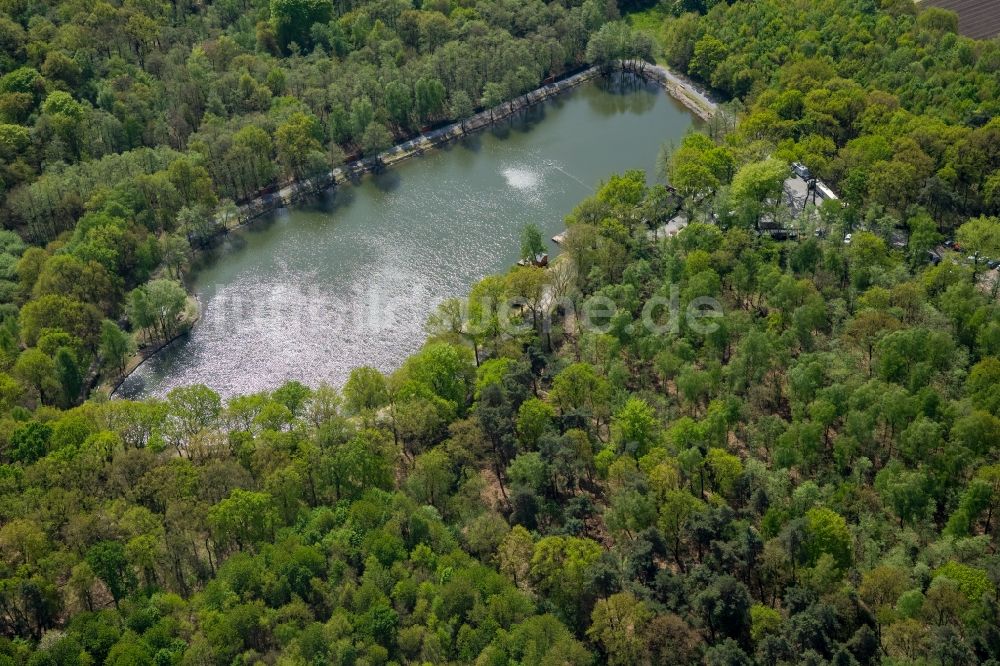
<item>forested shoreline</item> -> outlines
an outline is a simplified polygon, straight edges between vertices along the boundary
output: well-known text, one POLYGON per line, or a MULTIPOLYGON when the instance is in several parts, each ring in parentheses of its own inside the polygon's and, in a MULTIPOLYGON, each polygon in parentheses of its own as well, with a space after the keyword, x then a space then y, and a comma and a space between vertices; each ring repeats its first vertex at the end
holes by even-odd
MULTIPOLYGON (((315 195, 324 189, 354 182, 366 174, 388 168, 400 162, 488 128, 499 122, 506 121, 521 111, 559 95, 599 74, 597 67, 587 67, 579 71, 573 71, 505 103, 479 111, 440 127, 427 128, 419 133, 405 135, 402 140, 375 155, 359 158, 339 166, 334 166, 332 171, 315 174, 310 178, 282 183, 280 189, 268 192, 240 204, 239 226, 279 207, 292 204, 301 198, 315 195)), ((219 227, 218 233, 226 233, 234 227, 219 227)))
MULTIPOLYGON (((8 48, 0 88, 0 179, 3 195, 0 220, 34 246, 28 248, 13 234, 3 243, 6 250, 0 293, 8 335, 2 341, 11 388, 33 402, 67 407, 80 401, 82 378, 100 370, 110 379, 121 373, 134 347, 156 346, 176 333, 188 304, 180 280, 196 250, 239 217, 236 202, 329 172, 352 157, 375 155, 418 129, 514 100, 550 78, 583 65, 590 36, 617 14, 617 7, 592 0, 579 5, 484 5, 454 13, 437 8, 409 9, 396 3, 334 7, 305 1, 234 6, 100 6, 11 7, 2 26, 8 48), (71 337, 37 343, 42 330, 58 328, 71 337), (21 344, 31 352, 14 372, 21 344), (111 30, 121 20, 132 32, 111 30)), ((620 56, 639 54, 629 47, 620 56)))
MULTIPOLYGON (((683 0, 661 3, 629 30, 615 6, 596 3, 322 3, 317 0, 278 0, 264 5, 4 4, 0 98, 5 225, 0 241, 5 275, 0 350, 0 665, 402 664, 988 664, 1000 662, 1000 565, 996 526, 1000 499, 1000 281, 988 260, 1000 258, 1000 44, 957 37, 953 14, 894 0, 683 0), (717 121, 665 148, 654 186, 641 171, 613 175, 569 214, 563 254, 550 269, 524 265, 474 284, 467 298, 444 301, 427 324, 427 344, 392 374, 359 367, 342 388, 288 383, 272 391, 224 400, 203 384, 177 389, 162 400, 81 399, 81 371, 99 357, 114 369, 139 341, 168 338, 180 324, 185 294, 178 281, 213 207, 266 180, 249 172, 227 182, 226 161, 288 170, 329 166, 402 120, 419 125, 432 107, 443 117, 503 82, 502 98, 576 62, 605 63, 647 51, 733 99, 737 122, 717 121), (793 160, 835 184, 843 196, 793 215, 781 193, 793 160), (679 211, 691 221, 676 237, 654 233, 679 211), (411 81, 409 115, 393 117, 391 100, 411 81), (797 232, 782 243, 761 232, 776 223, 797 232), (716 308, 706 327, 691 317, 706 302, 716 308), (436 78, 448 107, 419 106, 435 99, 436 78), (345 116, 353 134, 333 134, 345 116)), ((521 255, 536 256, 541 235, 526 221, 521 255)))

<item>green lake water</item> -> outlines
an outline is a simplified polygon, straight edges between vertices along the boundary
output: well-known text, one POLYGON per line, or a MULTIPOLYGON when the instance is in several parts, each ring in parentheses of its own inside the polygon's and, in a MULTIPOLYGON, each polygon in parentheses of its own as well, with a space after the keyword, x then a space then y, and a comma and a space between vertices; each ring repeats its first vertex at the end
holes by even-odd
POLYGON ((518 258, 520 229, 529 222, 539 225, 546 239, 564 229, 563 217, 610 174, 635 167, 652 173, 660 144, 679 140, 697 120, 684 107, 653 84, 630 76, 594 81, 530 109, 502 125, 412 159, 356 185, 339 187, 308 203, 278 211, 231 235, 200 260, 190 283, 203 312, 193 330, 141 366, 119 389, 119 397, 161 396, 178 386, 202 382, 225 396, 273 389, 290 378, 314 386, 324 382, 340 386, 353 368, 367 364, 389 372, 422 345, 425 318, 443 298, 465 295, 473 283, 486 275, 506 270, 518 258))

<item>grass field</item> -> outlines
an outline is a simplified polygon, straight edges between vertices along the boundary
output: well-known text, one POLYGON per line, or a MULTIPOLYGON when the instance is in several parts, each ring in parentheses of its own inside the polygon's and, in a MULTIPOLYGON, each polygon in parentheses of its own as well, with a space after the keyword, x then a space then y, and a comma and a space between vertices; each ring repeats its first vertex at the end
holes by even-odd
POLYGON ((652 8, 638 12, 634 12, 626 15, 626 19, 632 27, 646 33, 652 37, 654 42, 654 56, 657 64, 664 64, 662 57, 662 47, 661 40, 662 32, 661 28, 664 20, 671 14, 660 6, 654 6, 652 8))

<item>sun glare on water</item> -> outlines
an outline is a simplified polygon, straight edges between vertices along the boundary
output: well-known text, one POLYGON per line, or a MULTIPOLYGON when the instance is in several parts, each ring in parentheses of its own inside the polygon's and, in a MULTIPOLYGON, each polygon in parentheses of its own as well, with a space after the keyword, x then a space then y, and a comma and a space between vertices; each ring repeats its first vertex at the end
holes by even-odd
POLYGON ((502 173, 509 186, 516 189, 524 191, 529 191, 537 189, 541 179, 540 175, 537 171, 529 169, 516 167, 504 168, 502 173))

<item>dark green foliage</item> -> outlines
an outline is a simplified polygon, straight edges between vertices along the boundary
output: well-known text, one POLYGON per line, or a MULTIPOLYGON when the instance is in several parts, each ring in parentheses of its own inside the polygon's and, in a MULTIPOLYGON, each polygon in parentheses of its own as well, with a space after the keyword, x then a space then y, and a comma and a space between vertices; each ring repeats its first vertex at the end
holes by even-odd
POLYGON ((135 586, 136 580, 126 556, 124 547, 118 541, 102 541, 93 545, 86 553, 85 560, 93 572, 107 587, 117 608, 119 603, 135 586))
POLYGON ((271 0, 270 5, 271 20, 274 26, 278 41, 282 49, 287 51, 293 41, 299 49, 310 49, 312 45, 311 27, 315 24, 324 24, 330 19, 332 12, 332 6, 330 2, 323 0, 271 0))
POLYGON ((16 428, 10 438, 10 456, 13 460, 25 463, 32 463, 47 454, 47 446, 52 433, 51 427, 33 420, 16 428))

